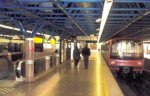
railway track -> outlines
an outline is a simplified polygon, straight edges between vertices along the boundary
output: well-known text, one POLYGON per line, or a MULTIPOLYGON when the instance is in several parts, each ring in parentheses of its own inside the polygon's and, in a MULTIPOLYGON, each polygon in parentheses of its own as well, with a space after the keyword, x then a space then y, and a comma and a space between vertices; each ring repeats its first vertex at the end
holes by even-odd
POLYGON ((117 81, 125 96, 150 96, 150 80, 149 76, 150 78, 150 73, 145 71, 144 70, 143 75, 141 78, 137 78, 135 79, 131 77, 121 78, 116 78, 117 81))

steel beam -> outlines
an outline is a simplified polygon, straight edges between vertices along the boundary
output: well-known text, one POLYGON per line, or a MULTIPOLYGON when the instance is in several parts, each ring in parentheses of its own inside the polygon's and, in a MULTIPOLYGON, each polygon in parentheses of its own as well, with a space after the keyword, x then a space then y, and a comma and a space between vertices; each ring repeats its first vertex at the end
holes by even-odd
POLYGON ((30 14, 27 12, 22 12, 24 11, 17 12, 19 11, 15 12, 17 11, 3 11, 5 12, 0 11, 0 14, 30 14))
MULTIPOLYGON (((113 2, 118 2, 127 3, 125 2, 129 3, 127 2, 132 3, 132 2, 136 3, 139 2, 137 3, 150 2, 149 0, 113 0, 113 2)), ((68 2, 100 2, 105 0, 59 0, 57 1, 68 2)))
MULTIPOLYGON (((37 13, 37 15, 42 15, 44 19, 45 18, 51 18, 49 17, 53 15, 64 15, 68 14, 67 15, 74 23, 75 19, 74 21, 72 17, 72 16, 100 16, 100 14, 95 14, 97 13, 93 14, 86 14, 82 13, 84 14, 78 13, 68 13, 66 12, 65 14, 63 13, 52 13, 54 14, 46 13, 37 13), (50 16, 46 16, 49 15, 50 15, 50 16), (71 17, 69 17, 70 15, 71 17), (45 16, 44 17, 44 15, 45 15, 45 16), (72 18, 72 19, 71 19, 71 18, 72 18)), ((138 16, 142 14, 140 14, 111 14, 108 16, 138 16)), ((27 12, 0 12, 0 14, 30 14, 27 12)))
MULTIPOLYGON (((58 10, 60 8, 47 7, 24 7, 25 9, 38 10, 58 10)), ((80 8, 74 7, 76 8, 64 8, 67 10, 88 10, 92 11, 93 9, 93 11, 97 10, 97 11, 102 9, 98 8, 80 8)))
POLYGON ((51 0, 17 0, 15 1, 24 2, 49 2, 51 0))
MULTIPOLYGON (((51 35, 54 35, 55 30, 54 29, 50 32, 51 33, 51 35)), ((49 41, 50 39, 48 39, 49 41)), ((50 37, 49 37, 50 38, 50 37)))
MULTIPOLYGON (((111 10, 116 11, 129 11, 133 10, 142 11, 149 10, 146 8, 111 8, 111 10)), ((37 10, 48 10, 46 9, 51 10, 57 10, 60 8, 46 7, 32 7, 24 6, 22 7, 26 9, 37 10)), ((75 8, 71 7, 73 8, 64 8, 67 10, 88 10, 93 11, 91 10, 96 11, 97 9, 97 11, 102 9, 98 8, 83 8, 73 7, 75 8)), ((8 7, 4 6, 0 6, 0 8, 17 8, 14 6, 6 6, 8 7)))
POLYGON ((114 0, 114 2, 125 3, 148 3, 149 2, 150 4, 150 0, 114 0))
POLYGON ((40 19, 35 25, 32 31, 31 37, 34 37, 38 31, 39 31, 45 26, 45 22, 43 23, 44 22, 41 23, 40 19))
POLYGON ((147 28, 140 30, 136 32, 129 34, 126 36, 123 37, 128 37, 136 34, 142 32, 150 30, 150 28, 147 28))
MULTIPOLYGON (((104 0, 58 0, 56 1, 67 2, 100 2, 104 0)), ((51 0, 18 0, 16 1, 25 2, 49 2, 51 0)))
POLYGON ((140 11, 144 11, 149 9, 145 8, 111 8, 112 11, 133 11, 135 10, 140 11))
POLYGON ((88 35, 79 25, 70 14, 68 14, 66 10, 57 2, 55 2, 55 5, 63 11, 67 16, 77 27, 78 29, 79 27, 79 29, 84 35, 88 36, 88 35))
MULTIPOLYGON (((58 17, 60 18, 56 17, 45 17, 45 19, 49 19, 59 21, 61 22, 61 20, 63 21, 67 18, 65 17, 58 17)), ((134 18, 132 18, 118 17, 114 18, 116 17, 109 17, 108 20, 129 20, 134 18)), ((13 18, 18 19, 31 20, 37 20, 37 18, 33 18, 21 17, 15 17, 13 18)), ((81 17, 79 18, 74 18, 79 21, 85 21, 89 19, 87 18, 81 17)), ((3 22, 3 18, 0 18, 2 20, 3 22)), ((94 21, 97 19, 92 19, 94 21)), ((5 19, 4 20, 5 22, 5 19)), ((147 20, 148 20, 148 19, 147 18, 147 20)))
MULTIPOLYGON (((21 5, 17 7, 19 9, 24 11, 25 12, 29 12, 29 16, 30 15, 38 18, 44 21, 48 24, 54 27, 55 28, 57 28, 61 30, 65 30, 65 33, 66 32, 72 35, 75 35, 70 32, 66 31, 64 28, 60 28, 60 27, 52 23, 47 21, 47 20, 44 19, 46 18, 43 18, 32 12, 30 12, 31 11, 24 9, 21 5)), ((15 6, 14 3, 13 6, 15 6)))
POLYGON ((121 32, 128 28, 133 24, 144 17, 150 14, 150 11, 148 11, 146 12, 140 16, 130 22, 125 26, 121 29, 110 36, 111 37, 106 38, 106 40, 110 40, 108 39, 111 38, 121 32))
POLYGON ((21 22, 17 21, 15 22, 14 22, 17 28, 19 28, 21 32, 22 32, 25 37, 28 37, 28 34, 26 30, 23 26, 21 22))

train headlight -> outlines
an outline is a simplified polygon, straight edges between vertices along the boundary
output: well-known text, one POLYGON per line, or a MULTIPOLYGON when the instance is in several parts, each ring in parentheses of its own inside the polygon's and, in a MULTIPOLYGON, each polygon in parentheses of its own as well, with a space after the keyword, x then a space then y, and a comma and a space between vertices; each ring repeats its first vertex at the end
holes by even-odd
POLYGON ((138 62, 138 65, 142 65, 142 62, 138 62))
POLYGON ((111 61, 111 64, 115 64, 115 62, 113 61, 111 61))

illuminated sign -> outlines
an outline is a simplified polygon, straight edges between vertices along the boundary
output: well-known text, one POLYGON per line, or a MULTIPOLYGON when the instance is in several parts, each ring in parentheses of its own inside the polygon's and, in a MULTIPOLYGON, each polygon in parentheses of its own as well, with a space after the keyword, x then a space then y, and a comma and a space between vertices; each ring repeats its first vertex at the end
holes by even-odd
POLYGON ((51 38, 53 39, 50 39, 50 44, 55 45, 53 44, 57 44, 56 43, 55 39, 51 38))
POLYGON ((82 41, 97 41, 97 36, 77 36, 77 40, 82 41))
POLYGON ((34 38, 34 43, 43 43, 43 38, 35 37, 34 38))
POLYGON ((47 43, 47 40, 43 38, 43 43, 47 43))
POLYGON ((10 41, 11 40, 5 39, 0 39, 0 43, 9 43, 10 41))

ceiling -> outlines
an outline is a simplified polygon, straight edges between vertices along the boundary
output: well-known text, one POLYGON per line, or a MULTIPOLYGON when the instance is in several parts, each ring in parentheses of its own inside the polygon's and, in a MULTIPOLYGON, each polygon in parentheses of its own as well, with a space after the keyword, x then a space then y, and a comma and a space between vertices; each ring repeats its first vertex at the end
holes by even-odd
MULTIPOLYGON (((0 34, 11 35, 15 35, 17 34, 24 35, 27 37, 31 37, 35 36, 36 32, 40 32, 42 36, 42 34, 58 35, 64 38, 68 38, 78 36, 87 36, 91 35, 91 34, 96 36, 98 31, 95 30, 100 27, 100 23, 96 23, 95 20, 102 17, 103 8, 104 4, 104 0, 0 0, 0 23, 3 24, 13 26, 18 28, 22 30, 19 32, 17 32, 13 30, 9 30, 2 28, 0 28, 0 34), (25 29, 26 30, 32 30, 31 34, 26 33, 25 29)), ((150 35, 149 30, 150 30, 149 25, 150 27, 150 0, 113 0, 113 4, 112 6, 105 25, 100 41, 104 41, 108 40, 112 38, 125 37, 137 38, 139 39, 148 40, 150 35)))
POLYGON ((113 4, 110 11, 106 24, 103 32, 102 35, 101 41, 105 41, 110 39, 111 38, 122 38, 120 37, 128 38, 132 38, 146 40, 150 39, 150 27, 150 0, 114 0, 113 4))

